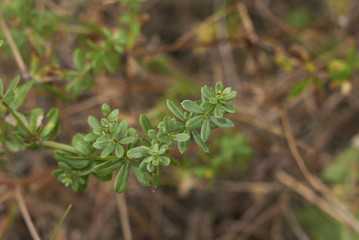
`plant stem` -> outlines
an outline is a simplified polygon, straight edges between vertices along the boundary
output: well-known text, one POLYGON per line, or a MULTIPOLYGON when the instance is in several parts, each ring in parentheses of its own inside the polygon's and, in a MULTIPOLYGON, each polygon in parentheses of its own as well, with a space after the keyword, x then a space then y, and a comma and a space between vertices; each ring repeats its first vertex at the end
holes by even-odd
POLYGON ((10 113, 17 121, 17 122, 29 135, 30 136, 34 135, 31 132, 22 121, 13 110, 7 103, 3 101, 4 102, 2 102, 5 107, 10 113))
POLYGON ((57 142, 44 140, 43 142, 42 140, 42 146, 52 149, 57 150, 63 150, 68 152, 77 153, 74 147, 72 147, 72 146, 60 143, 57 142))

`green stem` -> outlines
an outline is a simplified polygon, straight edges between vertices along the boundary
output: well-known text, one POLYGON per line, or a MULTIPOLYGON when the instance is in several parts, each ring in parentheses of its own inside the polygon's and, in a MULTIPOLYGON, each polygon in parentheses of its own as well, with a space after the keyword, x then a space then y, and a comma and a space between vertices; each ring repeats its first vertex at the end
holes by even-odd
POLYGON ((47 148, 53 149, 56 150, 63 150, 68 152, 77 153, 74 147, 72 147, 72 146, 60 143, 57 142, 44 140, 41 145, 47 148))
POLYGON ((22 121, 13 110, 7 103, 3 101, 4 102, 2 102, 5 107, 10 113, 17 121, 17 122, 29 135, 30 136, 34 135, 31 132, 25 125, 22 121))

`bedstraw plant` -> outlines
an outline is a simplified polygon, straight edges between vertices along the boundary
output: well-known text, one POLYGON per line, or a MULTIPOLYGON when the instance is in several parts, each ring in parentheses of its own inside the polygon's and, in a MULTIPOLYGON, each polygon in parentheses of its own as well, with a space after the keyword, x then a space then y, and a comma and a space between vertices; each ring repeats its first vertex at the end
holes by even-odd
POLYGON ((229 128, 233 126, 232 121, 223 115, 227 113, 236 113, 235 107, 227 102, 236 97, 236 91, 232 91, 230 87, 224 88, 222 83, 217 83, 215 88, 205 86, 201 88, 201 101, 184 100, 181 104, 182 108, 171 100, 167 100, 167 106, 175 117, 167 116, 154 128, 148 118, 144 115, 140 115, 139 122, 144 133, 140 135, 136 129, 129 127, 126 120, 119 120, 119 109, 111 110, 108 104, 102 104, 103 117, 99 119, 89 115, 88 122, 91 129, 90 133, 84 134, 78 133, 73 136, 71 146, 51 140, 60 132, 60 111, 54 107, 46 115, 48 121, 44 124, 44 109, 38 108, 23 113, 18 110, 24 101, 27 93, 34 84, 34 80, 26 82, 18 86, 20 77, 15 77, 4 92, 3 82, 0 80, 0 114, 1 120, 0 125, 1 129, 0 140, 1 147, 5 146, 9 150, 15 152, 28 149, 35 150, 40 146, 54 150, 54 156, 60 169, 54 171, 53 175, 66 186, 72 186, 73 191, 84 191, 87 187, 89 175, 93 175, 101 181, 110 181, 116 171, 116 179, 114 185, 114 191, 121 194, 126 188, 131 169, 139 182, 144 185, 156 187, 160 184, 162 173, 162 168, 177 163, 169 155, 170 150, 176 146, 181 153, 185 153, 188 149, 192 138, 203 152, 209 152, 209 146, 208 142, 213 128, 229 128))

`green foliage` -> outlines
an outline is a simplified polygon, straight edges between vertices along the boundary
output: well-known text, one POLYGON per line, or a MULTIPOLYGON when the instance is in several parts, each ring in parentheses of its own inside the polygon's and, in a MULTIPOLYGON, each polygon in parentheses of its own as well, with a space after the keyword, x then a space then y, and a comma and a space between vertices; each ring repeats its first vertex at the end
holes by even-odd
POLYGON ((287 21, 289 24, 291 26, 295 28, 303 28, 308 26, 311 25, 312 21, 312 18, 308 11, 305 9, 300 7, 296 7, 291 9, 287 17, 287 21))
MULTIPOLYGON (((82 191, 86 189, 89 175, 92 174, 100 180, 106 181, 111 179, 113 173, 118 170, 113 191, 120 193, 126 189, 129 173, 131 168, 140 183, 146 186, 152 185, 156 188, 161 182, 162 168, 175 163, 168 155, 170 148, 176 145, 181 153, 186 152, 190 143, 192 135, 198 146, 205 152, 209 152, 209 146, 208 142, 212 129, 220 127, 232 127, 233 123, 222 115, 229 113, 235 113, 233 105, 226 103, 236 97, 236 92, 218 83, 215 88, 203 87, 201 101, 183 100, 182 105, 184 110, 168 99, 167 104, 169 109, 178 119, 167 116, 157 125, 157 129, 153 128, 147 116, 141 115, 139 121, 146 137, 140 138, 139 134, 135 128, 129 128, 126 120, 119 121, 119 109, 111 110, 108 104, 102 104, 103 117, 99 120, 92 116, 88 116, 88 123, 92 131, 84 135, 79 133, 74 135, 70 146, 51 141, 60 131, 60 115, 59 110, 54 108, 49 111, 46 116, 48 120, 43 124, 44 112, 41 108, 33 109, 25 115, 17 110, 24 101, 27 93, 33 85, 34 81, 29 81, 19 85, 20 77, 15 77, 4 92, 3 82, 0 80, 0 102, 15 120, 0 124, 2 129, 0 140, 10 151, 19 151, 25 149, 35 149, 40 145, 54 149, 54 155, 60 169, 53 172, 54 176, 66 186, 71 185, 74 191, 82 191)), ((75 64, 79 66, 83 64, 82 57, 78 57, 75 64)), ((237 154, 228 149, 229 157, 233 157, 237 154)), ((0 116, 5 117, 7 112, 3 112, 0 116)), ((80 56, 81 52, 75 55, 80 56)))

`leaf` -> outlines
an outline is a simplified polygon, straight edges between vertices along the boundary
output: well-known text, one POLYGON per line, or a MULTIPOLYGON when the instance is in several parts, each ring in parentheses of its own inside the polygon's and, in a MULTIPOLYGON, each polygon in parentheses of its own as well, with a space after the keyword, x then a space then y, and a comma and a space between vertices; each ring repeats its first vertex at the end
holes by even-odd
POLYGON ((58 132, 60 130, 59 121, 60 116, 59 115, 59 110, 55 108, 53 108, 48 112, 47 117, 49 120, 45 127, 39 131, 39 137, 43 139, 44 140, 48 140, 53 138, 58 132))
POLYGON ((141 129, 142 128, 146 135, 147 135, 147 134, 150 129, 154 129, 153 128, 149 120, 145 115, 141 114, 139 121, 140 120, 141 129))
POLYGON ((196 113, 199 114, 205 113, 204 112, 200 105, 194 101, 188 100, 184 100, 181 104, 184 109, 190 112, 196 113))
POLYGON ((172 139, 179 142, 183 142, 189 140, 190 138, 190 136, 188 134, 184 133, 178 133, 177 135, 176 133, 172 139))
POLYGON ((76 169, 81 169, 86 167, 90 164, 91 160, 89 158, 79 157, 74 156, 64 152, 59 151, 55 151, 54 156, 54 157, 60 166, 60 162, 62 162, 69 166, 70 168, 70 166, 76 169))
POLYGON ((88 123, 90 127, 94 130, 97 129, 101 129, 101 126, 99 120, 93 116, 89 116, 88 119, 88 123))
POLYGON ((3 45, 4 41, 5 40, 0 40, 0 47, 3 45))
POLYGON ((91 143, 97 140, 100 136, 94 133, 89 133, 87 134, 86 134, 84 138, 85 140, 86 141, 91 143))
POLYGON ((201 137, 204 142, 205 142, 209 139, 211 130, 210 124, 210 120, 207 118, 206 118, 203 123, 202 127, 201 128, 201 137))
POLYGON ((185 121, 184 118, 184 113, 183 111, 177 104, 170 100, 167 100, 167 106, 172 113, 178 118, 183 121, 185 121))
POLYGON ((118 120, 119 115, 119 111, 120 110, 116 109, 114 110, 107 116, 108 120, 112 122, 113 121, 118 120))
POLYGON ((93 172, 98 175, 101 176, 106 176, 113 173, 115 171, 123 166, 125 162, 123 158, 122 159, 118 158, 114 158, 103 163, 97 165, 93 168, 93 172))
POLYGON ((84 51, 78 48, 77 48, 74 53, 74 63, 75 67, 77 70, 81 70, 84 66, 85 56, 84 51))
POLYGON ((2 97, 4 92, 3 82, 1 78, 0 79, 0 97, 2 97))
POLYGON ((114 191, 117 193, 121 193, 125 190, 128 183, 129 171, 129 166, 130 166, 129 162, 126 162, 121 168, 118 173, 115 182, 114 187, 114 191))
POLYGON ((118 158, 120 158, 124 155, 124 151, 125 152, 123 147, 119 144, 117 144, 115 148, 115 153, 118 158))
POLYGON ((157 169, 157 173, 152 173, 151 180, 153 187, 156 188, 158 187, 161 181, 162 175, 162 170, 161 166, 158 166, 157 169))
POLYGON ((223 110, 227 113, 235 113, 236 111, 236 109, 232 106, 234 105, 228 104, 222 104, 221 106, 223 110))
POLYGON ((148 172, 146 171, 144 171, 144 172, 140 170, 138 164, 134 162, 131 162, 131 167, 136 177, 136 178, 142 185, 146 186, 150 186, 150 182, 151 178, 148 172))
POLYGON ((220 105, 217 105, 214 110, 214 114, 216 118, 222 118, 223 116, 223 112, 220 105))
POLYGON ((215 88, 215 90, 218 94, 218 92, 222 92, 224 88, 223 85, 223 83, 219 82, 217 82, 215 88))
POLYGON ((169 157, 165 156, 160 156, 160 161, 161 165, 166 166, 168 166, 169 165, 171 161, 169 157))
POLYGON ((232 91, 229 93, 221 96, 220 99, 225 102, 229 101, 235 98, 237 94, 237 93, 236 91, 232 91))
POLYGON ((219 119, 213 116, 210 117, 211 122, 218 126, 219 127, 225 128, 229 128, 233 127, 233 123, 230 119, 224 118, 225 117, 219 119))
POLYGON ((170 117, 166 116, 163 121, 164 123, 165 128, 168 133, 170 133, 174 131, 174 125, 170 117))
POLYGON ((215 97, 211 92, 208 86, 205 86, 201 88, 201 93, 202 97, 206 98, 204 99, 209 99, 215 97))
POLYGON ((191 128, 192 129, 201 127, 202 124, 205 118, 205 116, 203 115, 198 115, 200 116, 196 116, 190 119, 186 122, 186 126, 187 128, 191 128))
POLYGON ((119 142, 122 144, 129 144, 135 141, 136 140, 135 137, 127 137, 125 138, 120 140, 119 142))
POLYGON ((127 152, 127 157, 131 159, 139 159, 145 157, 147 155, 145 151, 144 152, 144 148, 147 148, 142 146, 141 147, 137 147, 129 149, 127 152))
POLYGON ((118 54, 117 54, 114 52, 109 52, 105 54, 104 59, 104 64, 107 70, 112 73, 115 73, 117 68, 118 67, 120 62, 118 54))
POLYGON ((311 82, 312 81, 312 77, 308 77, 301 80, 294 84, 291 89, 290 89, 288 93, 288 97, 293 98, 299 96, 308 86, 311 82))
POLYGON ((58 233, 60 229, 68 214, 72 206, 72 204, 70 204, 64 214, 56 228, 54 233, 51 238, 51 240, 55 240, 58 233))
POLYGON ((95 150, 90 143, 86 141, 84 136, 82 134, 78 133, 74 135, 72 139, 72 145, 79 154, 87 156, 92 154, 95 150))
POLYGON ((111 155, 114 151, 116 146, 115 145, 113 141, 110 141, 109 143, 104 149, 101 153, 101 157, 104 158, 105 158, 111 155))
POLYGON ((348 63, 342 60, 338 59, 333 59, 329 62, 328 67, 329 74, 328 72, 328 77, 332 82, 337 83, 342 83, 349 80, 351 78, 352 74, 352 70, 348 63))
POLYGON ((157 139, 163 143, 169 144, 171 143, 171 139, 168 134, 169 133, 163 132, 159 132, 157 135, 157 139))
POLYGON ((36 108, 31 111, 30 119, 30 123, 31 129, 33 134, 36 134, 37 130, 41 125, 43 118, 43 113, 44 115, 43 109, 39 108, 36 108))
POLYGON ((14 90, 14 100, 12 101, 10 106, 15 110, 19 108, 23 103, 26 97, 28 92, 31 88, 35 82, 35 80, 31 80, 26 82, 14 90))
POLYGON ((197 144, 204 152, 209 153, 209 147, 208 143, 203 141, 199 133, 195 130, 191 130, 193 136, 195 140, 195 141, 197 144))
POLYGON ((8 87, 5 94, 4 99, 6 96, 6 95, 14 90, 18 84, 19 80, 20 82, 20 77, 18 74, 17 76, 13 78, 8 87))
POLYGON ((122 120, 119 125, 119 127, 118 138, 122 138, 122 137, 126 132, 128 125, 128 124, 126 120, 122 120))
POLYGON ((110 106, 109 105, 104 103, 102 106, 102 111, 105 117, 106 116, 109 114, 110 110, 110 106))
POLYGON ((136 147, 138 143, 139 139, 139 135, 136 129, 132 128, 129 128, 126 132, 126 136, 129 137, 133 137, 136 139, 129 144, 127 146, 128 149, 136 147))

